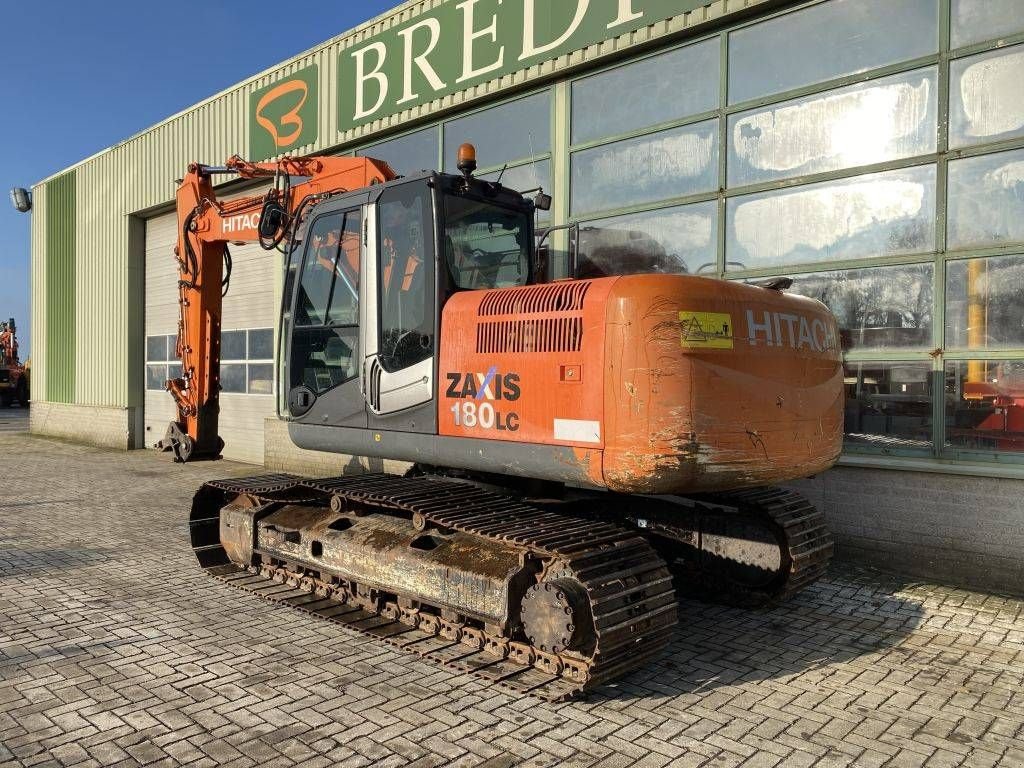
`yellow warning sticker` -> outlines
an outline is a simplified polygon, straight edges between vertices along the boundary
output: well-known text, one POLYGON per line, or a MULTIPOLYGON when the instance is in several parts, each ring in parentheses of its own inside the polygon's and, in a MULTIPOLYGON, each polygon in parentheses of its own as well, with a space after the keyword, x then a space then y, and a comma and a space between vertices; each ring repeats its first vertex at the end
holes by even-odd
POLYGON ((733 349, 733 327, 730 314, 721 313, 679 311, 679 317, 681 328, 681 346, 686 349, 733 349))

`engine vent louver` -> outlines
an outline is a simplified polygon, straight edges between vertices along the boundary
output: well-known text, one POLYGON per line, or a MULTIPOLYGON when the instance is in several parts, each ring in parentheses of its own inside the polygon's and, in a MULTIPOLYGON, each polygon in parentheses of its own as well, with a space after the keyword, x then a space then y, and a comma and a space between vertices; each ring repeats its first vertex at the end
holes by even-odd
POLYGON ((479 316, 524 315, 569 312, 582 312, 586 295, 591 285, 590 281, 574 281, 568 282, 493 291, 480 302, 479 316))
POLYGON ((558 352, 577 352, 582 350, 583 321, 581 317, 561 317, 563 318, 529 319, 483 322, 477 325, 477 352, 486 354, 501 353, 558 352))
POLYGON ((583 330, 583 307, 590 284, 589 280, 495 291, 486 296, 481 302, 478 313, 481 318, 496 318, 478 321, 476 351, 483 354, 520 353, 578 352, 582 350, 583 330))

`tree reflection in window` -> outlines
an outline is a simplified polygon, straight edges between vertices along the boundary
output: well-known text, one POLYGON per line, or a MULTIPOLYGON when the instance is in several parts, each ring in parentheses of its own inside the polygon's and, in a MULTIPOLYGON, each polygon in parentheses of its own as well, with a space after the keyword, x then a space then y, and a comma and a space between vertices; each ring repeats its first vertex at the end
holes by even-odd
POLYGON ((914 265, 827 272, 795 276, 792 292, 819 300, 831 310, 839 322, 844 349, 931 349, 933 321, 933 264, 914 265))

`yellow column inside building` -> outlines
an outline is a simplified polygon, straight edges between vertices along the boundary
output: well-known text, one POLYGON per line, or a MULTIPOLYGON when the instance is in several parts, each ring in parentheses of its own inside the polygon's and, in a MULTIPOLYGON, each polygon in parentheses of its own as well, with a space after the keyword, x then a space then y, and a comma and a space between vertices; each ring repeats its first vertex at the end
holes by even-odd
MULTIPOLYGON (((988 306, 987 263, 985 259, 976 259, 968 262, 968 281, 967 285, 968 301, 968 345, 971 350, 984 349, 987 345, 987 319, 988 306)), ((987 361, 973 360, 968 363, 967 383, 979 383, 985 381, 987 374, 987 361)))

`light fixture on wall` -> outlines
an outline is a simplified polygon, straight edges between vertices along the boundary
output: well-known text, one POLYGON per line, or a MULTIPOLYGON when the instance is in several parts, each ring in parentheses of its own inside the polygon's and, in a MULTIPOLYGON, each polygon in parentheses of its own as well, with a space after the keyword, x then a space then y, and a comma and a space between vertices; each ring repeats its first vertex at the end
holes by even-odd
POLYGON ((24 188, 11 188, 10 193, 11 203, 16 210, 22 213, 30 212, 32 205, 30 192, 24 188))

